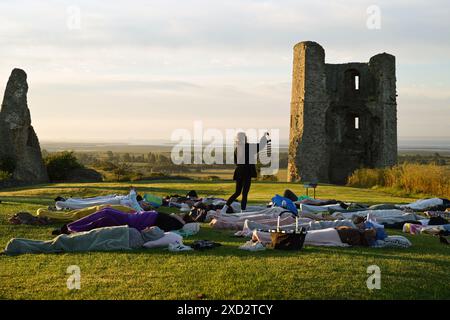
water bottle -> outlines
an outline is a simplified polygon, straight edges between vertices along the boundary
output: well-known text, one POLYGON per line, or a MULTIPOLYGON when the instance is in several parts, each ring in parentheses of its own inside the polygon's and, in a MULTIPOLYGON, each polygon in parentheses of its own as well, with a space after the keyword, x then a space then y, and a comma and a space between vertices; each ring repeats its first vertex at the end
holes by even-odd
POLYGON ((271 141, 269 133, 267 132, 266 134, 267 138, 266 136, 267 142, 267 155, 270 159, 271 155, 271 141))

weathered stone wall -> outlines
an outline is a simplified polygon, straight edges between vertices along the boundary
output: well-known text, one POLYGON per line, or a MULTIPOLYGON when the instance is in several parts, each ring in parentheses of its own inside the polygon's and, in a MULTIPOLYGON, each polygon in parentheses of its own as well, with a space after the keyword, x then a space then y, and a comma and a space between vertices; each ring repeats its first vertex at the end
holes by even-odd
POLYGON ((375 101, 376 107, 379 111, 382 120, 381 127, 381 132, 382 136, 380 146, 380 156, 374 164, 377 167, 391 166, 397 163, 398 146, 397 141, 397 107, 396 96, 397 98, 396 85, 395 56, 386 53, 382 53, 372 57, 369 62, 369 67, 375 78, 375 101))
POLYGON ((324 125, 325 119, 325 113, 328 103, 328 99, 326 91, 325 62, 325 54, 323 48, 318 44, 314 42, 301 42, 294 47, 293 79, 292 86, 291 109, 291 124, 288 169, 288 181, 324 179, 328 162, 326 149, 319 146, 326 146, 326 134, 324 125))
POLYGON ((17 181, 31 183, 39 183, 48 181, 48 176, 42 158, 39 142, 35 132, 31 124, 31 118, 27 103, 27 94, 28 90, 27 77, 26 73, 20 69, 14 69, 12 72, 6 87, 0 114, 0 159, 8 158, 13 160, 15 165, 15 169, 13 173, 13 179, 17 181))
POLYGON ((339 183, 345 183, 348 176, 357 168, 388 166, 396 163, 397 155, 395 65, 395 58, 387 54, 381 54, 374 57, 367 63, 325 64, 325 54, 323 48, 315 42, 301 42, 294 47, 293 79, 292 86, 290 140, 288 166, 288 181, 317 181, 339 183), (355 86, 356 76, 359 77, 359 88, 355 86), (359 119, 359 126, 354 125, 359 119))

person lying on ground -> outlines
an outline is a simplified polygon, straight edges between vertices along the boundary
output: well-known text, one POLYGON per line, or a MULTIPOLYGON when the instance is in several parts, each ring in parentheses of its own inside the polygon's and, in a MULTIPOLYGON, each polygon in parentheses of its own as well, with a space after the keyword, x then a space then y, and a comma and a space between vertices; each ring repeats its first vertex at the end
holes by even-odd
MULTIPOLYGON (((298 227, 308 231, 313 230, 319 230, 329 228, 333 228, 337 227, 344 226, 352 228, 358 228, 350 219, 345 220, 325 221, 315 221, 303 222, 300 218, 298 222, 298 227)), ((278 224, 277 220, 272 219, 265 222, 260 221, 256 222, 257 221, 246 220, 241 231, 236 232, 235 235, 238 236, 248 237, 252 235, 253 231, 258 230, 274 230, 278 224)), ((279 228, 283 231, 292 231, 297 228, 296 223, 294 218, 284 220, 280 219, 279 228)))
POLYGON ((105 227, 91 230, 86 232, 74 233, 69 235, 63 234, 58 236, 51 240, 46 241, 16 238, 11 239, 6 246, 4 253, 9 254, 40 253, 82 252, 93 251, 113 251, 139 249, 145 247, 151 247, 166 246, 170 243, 175 242, 181 243, 182 237, 171 232, 165 232, 157 227, 151 227, 140 230, 126 226, 116 226, 114 227, 105 227))
POLYGON ((365 217, 369 220, 375 221, 381 224, 389 224, 397 222, 412 221, 417 221, 426 218, 422 216, 415 213, 407 212, 397 209, 392 210, 370 210, 354 212, 346 212, 348 213, 340 212, 336 212, 330 215, 335 219, 350 219, 355 216, 365 217))
MULTIPOLYGON (((110 208, 126 213, 134 213, 137 211, 134 209, 126 206, 120 205, 111 205, 106 205, 94 206, 81 209, 66 211, 58 211, 50 210, 47 208, 41 208, 36 211, 36 216, 40 218, 46 218, 54 222, 70 222, 75 221, 96 212, 106 208, 110 208)), ((148 209, 144 211, 149 211, 148 209)))
POLYGON ((138 211, 142 211, 144 210, 140 205, 137 199, 138 196, 135 188, 131 187, 130 191, 128 195, 111 195, 101 196, 89 198, 72 198, 64 199, 55 202, 55 205, 58 210, 68 209, 72 210, 81 209, 94 206, 107 205, 120 205, 130 207, 138 211))
MULTIPOLYGON (((317 230, 308 231, 306 235, 304 245, 321 246, 339 246, 343 247, 348 246, 372 246, 376 240, 376 231, 373 229, 362 230, 357 228, 353 228, 345 226, 323 229, 317 230)), ((254 230, 252 237, 252 241, 258 241, 264 244, 267 244, 271 242, 271 232, 258 231, 254 230)))
MULTIPOLYGON (((219 211, 212 211, 208 212, 205 222, 211 220, 211 224, 214 228, 225 229, 242 229, 244 222, 248 219, 254 221, 261 221, 272 220, 276 221, 279 215, 284 223, 289 224, 294 220, 290 211, 285 209, 281 207, 274 207, 272 208, 267 208, 263 210, 254 212, 237 213, 233 214, 225 214, 219 211)), ((311 219, 304 219, 303 222, 311 221, 311 219)))
MULTIPOLYGON (((242 229, 247 221, 251 221, 256 224, 264 226, 267 226, 268 229, 278 224, 277 223, 278 217, 268 217, 264 215, 259 216, 254 216, 250 218, 246 217, 225 217, 227 216, 213 218, 210 224, 214 229, 224 229, 237 230, 242 229)), ((280 226, 291 225, 295 224, 295 219, 290 215, 283 215, 280 219, 280 226)), ((299 223, 307 223, 313 220, 307 218, 299 218, 299 223)))
POLYGON ((428 198, 426 199, 421 199, 411 203, 402 205, 397 205, 401 208, 404 209, 408 209, 416 211, 443 211, 450 207, 450 200, 443 198, 428 198))
POLYGON ((153 211, 149 211, 133 213, 126 213, 110 208, 105 208, 101 210, 64 226, 60 231, 62 233, 70 233, 87 231, 98 228, 114 226, 127 225, 140 231, 152 226, 156 226, 165 231, 169 231, 182 229, 186 222, 180 217, 174 214, 170 214, 153 211))
POLYGON ((292 201, 299 207, 300 204, 307 204, 320 206, 324 205, 335 204, 337 204, 341 202, 333 199, 315 199, 311 198, 308 196, 297 196, 293 191, 289 189, 285 189, 283 193, 283 197, 290 199, 292 201))

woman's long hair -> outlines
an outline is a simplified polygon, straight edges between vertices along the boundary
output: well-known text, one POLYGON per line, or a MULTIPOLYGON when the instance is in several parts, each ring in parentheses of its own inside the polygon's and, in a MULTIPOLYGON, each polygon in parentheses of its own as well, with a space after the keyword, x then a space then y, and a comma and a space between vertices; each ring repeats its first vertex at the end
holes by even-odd
POLYGON ((247 141, 247 137, 245 133, 246 132, 238 132, 236 136, 235 142, 236 162, 237 164, 241 164, 245 163, 246 157, 246 148, 245 148, 247 141))
POLYGON ((236 146, 240 145, 244 145, 247 141, 247 137, 245 133, 246 132, 238 132, 236 136, 235 143, 236 146))

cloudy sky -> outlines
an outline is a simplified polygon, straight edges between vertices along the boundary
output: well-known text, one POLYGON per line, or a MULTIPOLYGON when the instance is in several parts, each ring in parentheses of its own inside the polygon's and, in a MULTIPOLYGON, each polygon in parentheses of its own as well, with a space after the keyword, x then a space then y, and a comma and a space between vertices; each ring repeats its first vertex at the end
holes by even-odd
POLYGON ((288 138, 289 111, 293 44, 310 39, 318 42, 326 49, 326 63, 368 61, 371 56, 381 52, 391 53, 397 57, 398 129, 400 138, 423 137, 450 137, 450 2, 446 0, 421 1, 415 0, 350 0, 346 1, 252 0, 102 0, 70 1, 0 0, 0 85, 4 88, 13 67, 23 68, 28 74, 30 108, 34 125, 41 141, 82 141, 145 142, 156 139, 169 140, 172 130, 179 128, 191 129, 195 120, 201 120, 206 128, 279 128, 282 139, 288 138), (380 29, 367 28, 368 8, 375 4, 381 11, 380 29))

